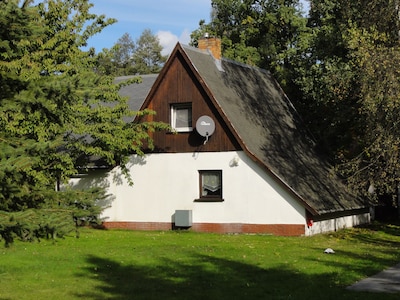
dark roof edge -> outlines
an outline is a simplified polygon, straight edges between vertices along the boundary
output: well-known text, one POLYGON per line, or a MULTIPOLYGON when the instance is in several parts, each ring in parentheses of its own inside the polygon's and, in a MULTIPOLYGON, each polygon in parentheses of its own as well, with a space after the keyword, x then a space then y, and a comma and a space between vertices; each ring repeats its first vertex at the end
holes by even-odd
POLYGON ((241 139, 241 144, 243 144, 242 148, 243 147, 248 156, 262 168, 272 175, 282 186, 297 198, 302 205, 313 215, 321 215, 321 212, 319 212, 309 205, 297 192, 293 189, 277 174, 267 165, 249 150, 242 140, 241 139))
MULTIPOLYGON (((147 107, 153 94, 154 94, 157 88, 162 80, 166 75, 168 69, 169 69, 172 62, 171 58, 176 55, 176 54, 179 50, 179 48, 182 48, 180 43, 178 42, 170 54, 166 62, 161 70, 152 86, 147 95, 140 108, 140 110, 142 110, 146 107, 147 107)), ((138 121, 138 116, 136 116, 134 120, 134 121, 138 121)))

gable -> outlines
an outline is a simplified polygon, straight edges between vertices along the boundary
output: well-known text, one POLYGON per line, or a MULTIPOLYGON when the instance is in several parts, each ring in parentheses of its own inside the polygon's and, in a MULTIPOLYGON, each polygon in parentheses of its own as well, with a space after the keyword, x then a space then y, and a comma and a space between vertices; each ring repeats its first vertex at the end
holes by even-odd
POLYGON ((157 79, 141 109, 148 108, 155 111, 156 115, 152 116, 152 120, 171 124, 171 106, 179 104, 187 104, 191 105, 192 115, 193 130, 188 132, 179 132, 175 134, 168 132, 155 132, 152 136, 156 151, 168 153, 203 151, 229 151, 240 150, 241 148, 235 137, 224 121, 223 117, 213 103, 201 81, 196 75, 196 73, 187 62, 182 51, 178 48, 176 48, 157 79), (199 135, 194 127, 197 120, 204 115, 211 117, 215 124, 215 131, 204 145, 205 138, 199 135))

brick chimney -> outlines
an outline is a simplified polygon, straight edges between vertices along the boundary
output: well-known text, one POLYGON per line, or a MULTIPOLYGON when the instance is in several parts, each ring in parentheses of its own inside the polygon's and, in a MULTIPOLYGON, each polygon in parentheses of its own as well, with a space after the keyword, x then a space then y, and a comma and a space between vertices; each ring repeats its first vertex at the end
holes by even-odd
POLYGON ((221 41, 219 38, 213 37, 209 37, 207 33, 204 37, 198 40, 198 48, 201 50, 209 50, 214 58, 218 60, 222 59, 221 58, 221 41))

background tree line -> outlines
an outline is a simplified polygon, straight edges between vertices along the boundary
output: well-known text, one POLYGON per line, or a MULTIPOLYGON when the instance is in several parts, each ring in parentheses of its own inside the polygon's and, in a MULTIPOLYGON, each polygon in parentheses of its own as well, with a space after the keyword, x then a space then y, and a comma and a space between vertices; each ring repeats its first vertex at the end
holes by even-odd
POLYGON ((160 71, 167 57, 162 55, 162 46, 160 45, 158 37, 154 35, 150 29, 145 29, 135 43, 128 32, 118 39, 115 45, 110 49, 104 49, 99 53, 98 58, 99 62, 97 71, 103 74, 117 76, 139 74, 154 74, 160 71))

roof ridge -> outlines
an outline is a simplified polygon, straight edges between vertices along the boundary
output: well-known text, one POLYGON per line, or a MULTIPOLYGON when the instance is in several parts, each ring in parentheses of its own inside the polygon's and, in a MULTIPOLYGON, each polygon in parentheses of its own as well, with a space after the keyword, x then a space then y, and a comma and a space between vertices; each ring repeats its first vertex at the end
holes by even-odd
MULTIPOLYGON (((235 60, 223 57, 222 56, 220 61, 224 61, 228 63, 230 63, 247 68, 260 71, 261 72, 267 74, 272 75, 270 71, 262 68, 260 67, 254 66, 244 63, 236 61, 235 60)), ((198 52, 203 54, 212 56, 212 53, 208 50, 202 50, 196 47, 184 44, 181 44, 182 47, 190 50, 198 52)), ((214 58, 214 59, 218 61, 218 60, 214 58)))
POLYGON ((206 54, 212 56, 210 51, 208 50, 202 50, 196 47, 185 44, 178 43, 183 47, 181 48, 183 48, 198 52, 199 53, 206 54))

